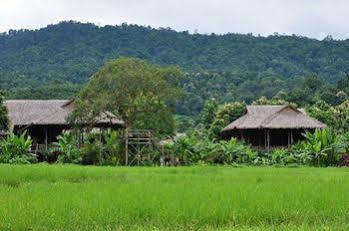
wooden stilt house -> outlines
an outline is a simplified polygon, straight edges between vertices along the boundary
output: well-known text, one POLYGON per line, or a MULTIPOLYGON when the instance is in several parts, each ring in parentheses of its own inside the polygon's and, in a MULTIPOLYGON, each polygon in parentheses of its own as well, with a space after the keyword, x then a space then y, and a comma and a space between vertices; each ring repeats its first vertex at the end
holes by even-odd
MULTIPOLYGON (((31 136, 34 144, 41 149, 47 149, 49 144, 56 141, 56 137, 61 134, 64 130, 68 130, 72 128, 72 124, 69 124, 66 119, 73 109, 73 101, 69 100, 9 100, 5 102, 8 109, 11 128, 15 134, 21 133, 27 130, 27 134, 31 136)), ((103 119, 103 118, 95 124, 96 127, 101 128, 120 128, 124 126, 124 123, 114 117, 110 117, 103 119)), ((82 128, 86 124, 79 124, 82 128)))
POLYGON ((269 150, 274 147, 285 147, 289 146, 295 142, 303 139, 303 133, 306 131, 312 131, 326 127, 326 125, 308 116, 303 112, 291 106, 287 105, 252 105, 247 107, 245 114, 224 128, 221 133, 224 138, 234 137, 254 146, 258 149, 269 150))

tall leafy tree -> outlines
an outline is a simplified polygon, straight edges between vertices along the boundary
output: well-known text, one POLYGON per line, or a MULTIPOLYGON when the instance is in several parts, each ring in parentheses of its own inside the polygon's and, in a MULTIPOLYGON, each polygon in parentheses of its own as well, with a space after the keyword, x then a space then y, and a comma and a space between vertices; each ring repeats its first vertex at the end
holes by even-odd
POLYGON ((230 123, 242 116, 245 113, 246 109, 246 105, 242 103, 238 102, 235 102, 231 103, 227 103, 219 106, 216 111, 215 114, 214 118, 211 125, 209 129, 209 133, 211 138, 215 139, 219 138, 222 129, 230 123))
POLYGON ((313 105, 307 108, 307 113, 311 116, 326 124, 331 128, 337 131, 342 131, 347 132, 349 129, 349 102, 348 100, 338 105, 332 106, 323 101, 319 101, 313 105))
POLYGON ((203 124, 206 130, 207 129, 208 129, 212 123, 215 116, 215 112, 216 112, 218 107, 218 103, 216 99, 214 98, 209 98, 205 103, 202 110, 199 115, 199 123, 203 124))
POLYGON ((75 100, 74 105, 74 110, 70 119, 75 122, 85 122, 92 124, 96 122, 101 115, 109 112, 117 116, 125 122, 126 129, 133 128, 142 128, 151 129, 159 134, 156 135, 171 134, 174 130, 174 121, 172 113, 168 103, 177 99, 182 94, 182 90, 178 87, 183 74, 179 68, 171 66, 163 67, 148 63, 139 59, 131 58, 121 58, 106 63, 97 73, 93 75, 87 86, 83 89, 75 100))

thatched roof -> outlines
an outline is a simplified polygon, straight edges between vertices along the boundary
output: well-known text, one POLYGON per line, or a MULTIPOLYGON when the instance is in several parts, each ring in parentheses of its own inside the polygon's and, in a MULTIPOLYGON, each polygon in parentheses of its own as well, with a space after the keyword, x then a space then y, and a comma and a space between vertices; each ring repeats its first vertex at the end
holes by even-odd
POLYGON ((253 106, 247 106, 246 114, 234 121, 223 129, 222 132, 237 129, 309 129, 322 128, 326 127, 326 125, 308 116, 301 111, 291 106, 279 105, 251 105, 253 106))
MULTIPOLYGON (((66 119, 73 109, 72 101, 68 100, 7 100, 6 103, 9 113, 9 117, 12 126, 19 126, 42 125, 69 125, 66 120, 66 119)), ((97 122, 103 124, 123 125, 123 121, 114 118, 110 120, 104 119, 97 122)))

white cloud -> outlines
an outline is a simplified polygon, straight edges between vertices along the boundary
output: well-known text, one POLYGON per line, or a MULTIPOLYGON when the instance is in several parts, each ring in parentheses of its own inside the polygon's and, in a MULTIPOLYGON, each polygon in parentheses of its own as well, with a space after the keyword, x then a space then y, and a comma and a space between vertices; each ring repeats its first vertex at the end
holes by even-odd
POLYGON ((98 0, 45 0, 0 0, 0 31, 5 31, 9 29, 31 28, 38 28, 64 20, 70 20, 87 21, 102 25, 109 24, 115 25, 125 22, 156 27, 170 27, 177 30, 186 30, 193 31, 197 30, 201 33, 229 33, 250 33, 266 35, 276 32, 290 34, 296 34, 318 38, 322 38, 326 35, 330 34, 339 39, 349 38, 349 32, 347 28, 349 1, 345 0, 228 0, 98 0))

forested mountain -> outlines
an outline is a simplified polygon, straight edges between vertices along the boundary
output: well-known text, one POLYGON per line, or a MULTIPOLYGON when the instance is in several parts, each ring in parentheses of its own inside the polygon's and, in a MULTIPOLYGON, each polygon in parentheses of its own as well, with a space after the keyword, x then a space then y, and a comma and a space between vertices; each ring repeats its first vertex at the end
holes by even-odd
POLYGON ((277 35, 264 37, 237 34, 215 35, 191 34, 187 32, 179 32, 166 28, 156 29, 134 25, 107 26, 101 27, 91 24, 85 24, 70 21, 48 26, 39 30, 23 30, 17 31, 11 30, 7 33, 0 34, 0 88, 7 89, 11 98, 64 98, 71 97, 105 61, 122 56, 136 57, 163 65, 172 64, 180 66, 188 73, 183 85, 189 93, 177 107, 177 112, 187 114, 194 114, 200 110, 204 101, 209 97, 215 97, 221 101, 238 100, 249 102, 263 95, 271 98, 281 91, 287 91, 301 86, 303 77, 316 74, 320 82, 325 82, 327 88, 332 87, 349 72, 349 40, 337 41, 328 37, 322 41, 298 36, 285 36, 277 35))

